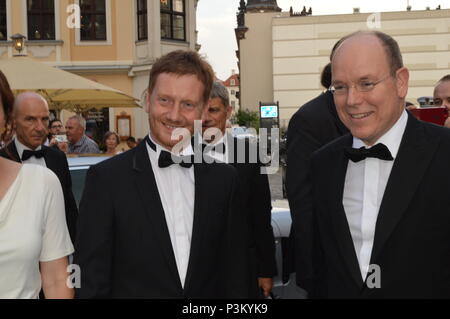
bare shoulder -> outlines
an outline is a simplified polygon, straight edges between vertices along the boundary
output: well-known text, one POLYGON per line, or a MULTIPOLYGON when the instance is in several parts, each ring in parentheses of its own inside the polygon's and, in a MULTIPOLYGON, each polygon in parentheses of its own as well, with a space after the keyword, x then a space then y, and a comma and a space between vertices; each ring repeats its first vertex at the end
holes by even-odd
POLYGON ((13 161, 0 157, 0 176, 3 176, 0 180, 0 198, 3 198, 12 184, 13 184, 17 177, 19 173, 22 166, 22 165, 13 161))

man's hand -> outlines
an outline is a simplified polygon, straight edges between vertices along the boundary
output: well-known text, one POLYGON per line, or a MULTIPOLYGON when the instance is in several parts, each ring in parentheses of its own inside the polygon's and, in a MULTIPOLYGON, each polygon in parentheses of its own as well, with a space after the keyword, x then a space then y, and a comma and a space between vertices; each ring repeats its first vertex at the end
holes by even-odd
POLYGON ((273 285, 273 279, 271 278, 258 277, 258 285, 263 291, 265 297, 269 297, 270 292, 272 291, 273 285))

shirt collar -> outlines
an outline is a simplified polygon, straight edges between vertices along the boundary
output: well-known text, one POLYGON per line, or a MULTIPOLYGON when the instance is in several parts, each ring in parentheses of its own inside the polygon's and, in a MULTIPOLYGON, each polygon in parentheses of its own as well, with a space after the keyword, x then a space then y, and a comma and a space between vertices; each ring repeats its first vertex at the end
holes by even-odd
POLYGON ((87 137, 85 134, 79 139, 81 140, 77 141, 74 145, 73 143, 73 147, 78 147, 82 145, 83 145, 84 142, 87 137))
MULTIPOLYGON (((382 136, 373 145, 378 143, 382 143, 387 146, 393 158, 395 159, 398 153, 400 145, 404 132, 406 128, 408 117, 407 112, 404 110, 402 114, 395 124, 382 136)), ((367 147, 367 145, 360 139, 356 137, 353 137, 353 148, 367 147)))
MULTIPOLYGON (((149 139, 155 144, 156 148, 156 155, 160 156, 159 155, 162 150, 164 150, 170 153, 172 153, 171 151, 166 148, 162 146, 152 138, 151 131, 148 135, 149 139)), ((194 155, 194 152, 191 143, 190 143, 178 154, 173 154, 176 155, 187 156, 194 155)), ((150 148, 153 152, 154 152, 152 148, 150 148)))
MULTIPOLYGON (((22 158, 23 153, 26 149, 27 150, 33 151, 32 149, 24 145, 18 140, 17 135, 14 139, 14 142, 20 159, 21 158, 22 158)), ((42 147, 40 144, 34 151, 37 151, 41 149, 42 147)))

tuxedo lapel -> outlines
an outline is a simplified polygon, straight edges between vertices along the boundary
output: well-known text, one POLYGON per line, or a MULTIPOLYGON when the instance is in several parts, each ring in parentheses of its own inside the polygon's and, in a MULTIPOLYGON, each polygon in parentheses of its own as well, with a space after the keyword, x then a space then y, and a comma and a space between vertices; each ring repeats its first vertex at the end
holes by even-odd
POLYGON ((327 183, 328 189, 323 191, 326 194, 330 194, 331 197, 329 211, 331 215, 331 219, 335 235, 336 241, 345 264, 356 284, 360 287, 363 285, 363 281, 351 234, 343 204, 343 193, 345 184, 345 180, 348 163, 348 159, 343 152, 344 147, 352 145, 352 136, 349 134, 344 138, 342 143, 334 149, 334 156, 332 156, 332 163, 333 169, 329 170, 329 182, 327 183))
POLYGON ((439 136, 427 137, 424 131, 424 126, 417 120, 408 114, 408 121, 402 141, 396 158, 384 193, 377 220, 373 247, 371 259, 371 263, 376 263, 381 252, 387 241, 405 212, 430 163, 439 144, 439 136))
POLYGON ((160 243, 161 251, 167 262, 168 267, 172 274, 175 282, 177 282, 181 290, 181 283, 178 272, 174 254, 162 204, 146 146, 146 142, 144 141, 135 148, 136 150, 133 160, 133 168, 135 172, 135 186, 145 208, 145 211, 150 220, 152 227, 152 232, 160 243))
MULTIPOLYGON (((206 174, 208 169, 207 164, 203 163, 194 164, 195 188, 194 212, 193 227, 189 259, 184 288, 186 292, 193 283, 192 277, 194 268, 198 271, 197 267, 202 249, 203 239, 203 233, 206 226, 208 208, 207 204, 209 200, 205 200, 208 191, 214 191, 214 185, 207 185, 208 182, 206 174)), ((216 181, 210 181, 213 183, 216 181)))

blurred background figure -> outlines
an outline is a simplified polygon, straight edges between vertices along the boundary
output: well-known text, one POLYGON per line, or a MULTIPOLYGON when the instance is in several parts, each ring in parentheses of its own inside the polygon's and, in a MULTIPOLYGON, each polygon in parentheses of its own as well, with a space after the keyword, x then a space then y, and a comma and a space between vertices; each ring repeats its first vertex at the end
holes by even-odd
MULTIPOLYGON (((60 298, 73 298, 74 291, 66 285, 68 260, 68 256, 74 251, 64 217, 64 203, 61 185, 56 176, 48 169, 39 165, 23 164, 7 159, 12 155, 9 149, 2 149, 0 160, 0 270, 0 299, 37 299, 42 288, 46 297, 51 299, 60 298)), ((4 140, 10 132, 8 128, 12 120, 14 97, 5 76, 0 70, 0 140, 4 140)), ((30 136, 34 144, 40 135, 43 139, 47 134, 37 133, 30 136)), ((45 132, 49 123, 45 123, 45 132)), ((16 144, 10 141, 8 146, 16 144)))
POLYGON ((128 149, 132 149, 137 146, 137 144, 136 139, 132 136, 131 136, 126 140, 127 146, 130 148, 128 149))
POLYGON ((69 118, 66 123, 66 133, 69 144, 69 153, 82 154, 96 154, 100 153, 99 147, 96 142, 91 139, 85 134, 86 128, 86 120, 81 116, 77 115, 69 118))
POLYGON ((123 152, 119 150, 118 151, 118 146, 120 143, 120 139, 117 133, 109 131, 105 133, 103 140, 103 144, 105 148, 105 154, 108 155, 113 156, 123 152))
POLYGON ((68 141, 64 131, 64 127, 60 119, 55 119, 50 121, 49 128, 49 132, 47 140, 47 144, 45 143, 43 144, 52 147, 57 148, 60 150, 65 153, 68 153, 68 141))
MULTIPOLYGON (((437 83, 435 87, 433 97, 435 107, 436 106, 441 106, 446 107, 448 112, 449 112, 449 117, 450 115, 450 74, 448 74, 440 79, 437 83)), ((450 128, 450 117, 446 119, 444 126, 450 128)))
POLYGON ((271 224, 271 200, 268 176, 261 173, 262 162, 253 163, 249 160, 251 151, 249 141, 245 141, 245 150, 239 147, 239 140, 226 132, 232 110, 230 103, 228 90, 222 83, 215 81, 213 85, 209 105, 204 108, 202 118, 203 140, 208 143, 203 151, 219 162, 227 163, 235 167, 239 175, 242 212, 248 213, 248 230, 250 266, 249 294, 251 298, 267 297, 271 294, 273 286, 273 278, 277 273, 273 230, 271 224), (239 151, 245 151, 245 154, 240 154, 239 151))
POLYGON ((307 291, 311 290, 313 278, 312 258, 313 254, 313 242, 312 205, 311 182, 309 178, 310 166, 310 158, 313 152, 335 139, 347 133, 347 129, 338 117, 332 93, 328 89, 331 85, 332 74, 330 62, 324 68, 321 75, 321 83, 325 91, 321 94, 304 105, 294 114, 289 123, 287 137, 287 161, 286 184, 289 206, 291 210, 292 222, 290 238, 293 242, 294 249, 295 269, 297 285, 307 291))

